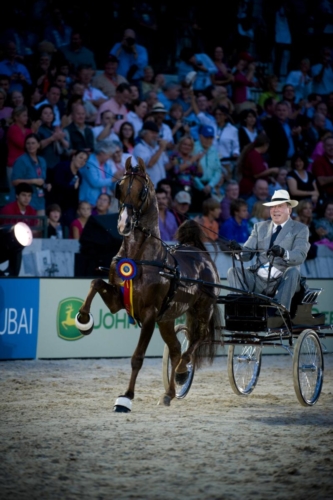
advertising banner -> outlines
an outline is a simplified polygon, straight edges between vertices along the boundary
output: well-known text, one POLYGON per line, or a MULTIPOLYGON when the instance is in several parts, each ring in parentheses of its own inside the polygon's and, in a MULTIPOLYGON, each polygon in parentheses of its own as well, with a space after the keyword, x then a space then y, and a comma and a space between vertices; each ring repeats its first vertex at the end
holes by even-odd
MULTIPOLYGON (((87 336, 82 335, 75 327, 75 316, 89 291, 91 280, 81 279, 42 279, 41 284, 40 313, 39 318, 40 322, 37 358, 44 358, 127 357, 132 355, 139 340, 140 328, 130 324, 127 314, 124 309, 113 315, 104 303, 98 293, 93 299, 91 311, 94 318, 94 328, 91 334, 87 336)), ((156 328, 147 351, 146 356, 162 356, 164 345, 157 327, 156 328)))
MULTIPOLYGON (((91 280, 85 279, 65 279, 42 279, 40 283, 40 301, 39 332, 37 354, 37 358, 70 358, 101 357, 131 357, 139 340, 140 328, 129 323, 128 317, 124 309, 113 315, 104 303, 98 293, 93 299, 91 311, 94 318, 94 329, 90 335, 84 336, 76 329, 74 320, 75 316, 89 291, 91 280)), ((313 312, 325 312, 326 323, 333 323, 333 304, 330 298, 333 293, 333 285, 332 280, 308 280, 308 285, 312 288, 324 288, 323 292, 319 297, 318 305, 314 307, 313 312)), ((164 346, 157 325, 146 354, 148 356, 162 356, 164 346)), ((329 338, 323 341, 331 353, 333 350, 333 339, 329 338)), ((264 348, 264 354, 280 354, 280 349, 264 348)), ((228 348, 219 350, 221 354, 227 354, 228 348)), ((180 323, 184 322, 184 316, 177 321, 180 323)), ((221 280, 222 284, 227 285, 227 280, 221 280)), ((281 353, 285 352, 281 348, 281 353)), ((222 289, 221 293, 225 293, 222 289)))
POLYGON ((38 325, 39 293, 39 279, 18 279, 4 279, 0 281, 0 359, 34 359, 36 356, 38 325))

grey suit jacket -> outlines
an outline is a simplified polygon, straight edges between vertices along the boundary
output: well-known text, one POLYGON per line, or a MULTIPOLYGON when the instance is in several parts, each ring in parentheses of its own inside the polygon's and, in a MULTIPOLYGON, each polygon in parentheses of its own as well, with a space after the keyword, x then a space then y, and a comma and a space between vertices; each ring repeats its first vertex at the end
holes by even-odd
MULTIPOLYGON (((279 257, 274 257, 274 267, 284 272, 288 267, 297 266, 299 270, 301 265, 305 260, 310 247, 309 240, 309 231, 307 226, 302 223, 295 221, 290 218, 283 227, 273 244, 280 246, 289 252, 289 260, 287 261, 279 257)), ((254 225, 251 235, 244 244, 244 250, 241 256, 242 261, 246 261, 251 259, 253 255, 245 249, 268 251, 274 225, 272 221, 264 221, 254 225)), ((272 257, 267 257, 266 252, 260 252, 259 257, 260 265, 265 264, 272 261, 272 257)), ((252 266, 256 268, 260 266, 252 266)))

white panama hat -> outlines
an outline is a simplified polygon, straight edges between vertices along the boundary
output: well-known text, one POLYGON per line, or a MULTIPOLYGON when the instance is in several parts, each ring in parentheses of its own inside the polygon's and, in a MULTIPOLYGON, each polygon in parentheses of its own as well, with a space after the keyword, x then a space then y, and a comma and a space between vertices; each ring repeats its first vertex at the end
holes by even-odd
POLYGON ((293 208, 297 206, 299 202, 295 200, 291 200, 290 197, 289 193, 285 190, 276 190, 272 196, 271 201, 269 202, 263 203, 263 205, 268 206, 273 206, 278 205, 282 203, 287 203, 293 208))

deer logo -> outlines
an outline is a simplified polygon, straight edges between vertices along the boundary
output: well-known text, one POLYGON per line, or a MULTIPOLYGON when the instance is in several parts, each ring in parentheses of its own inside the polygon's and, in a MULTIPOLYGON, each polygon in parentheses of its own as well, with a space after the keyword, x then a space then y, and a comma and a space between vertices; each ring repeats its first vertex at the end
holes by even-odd
POLYGON ((79 309, 83 303, 82 299, 71 297, 63 300, 59 303, 57 315, 57 330, 58 336, 64 340, 72 341, 72 340, 80 340, 83 336, 77 329, 75 325, 75 317, 79 309))
POLYGON ((74 314, 72 318, 71 316, 74 310, 72 304, 71 304, 65 308, 66 314, 66 319, 61 322, 62 325, 67 331, 68 327, 69 326, 75 326, 75 316, 74 314))

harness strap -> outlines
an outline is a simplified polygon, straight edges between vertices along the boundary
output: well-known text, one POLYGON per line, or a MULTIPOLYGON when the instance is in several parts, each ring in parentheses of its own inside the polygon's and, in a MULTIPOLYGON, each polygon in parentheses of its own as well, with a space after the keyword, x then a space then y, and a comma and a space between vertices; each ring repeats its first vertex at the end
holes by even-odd
MULTIPOLYGON (((170 280, 170 285, 168 293, 165 297, 157 317, 157 320, 160 320, 168 308, 173 299, 178 287, 181 286, 180 279, 180 272, 178 262, 174 255, 170 254, 173 259, 175 264, 173 267, 167 264, 166 265, 167 255, 163 262, 161 261, 138 260, 134 260, 135 264, 140 265, 145 265, 154 267, 158 267, 162 269, 166 269, 172 274, 172 278, 170 280)), ((117 262, 123 257, 116 256, 111 260, 117 262)))
POLYGON ((174 297, 175 294, 180 283, 180 274, 178 262, 176 258, 172 255, 173 258, 175 263, 175 267, 171 268, 170 266, 163 266, 166 267, 173 272, 173 276, 170 281, 170 285, 168 293, 164 299, 160 310, 157 319, 157 321, 159 321, 167 310, 174 297))

